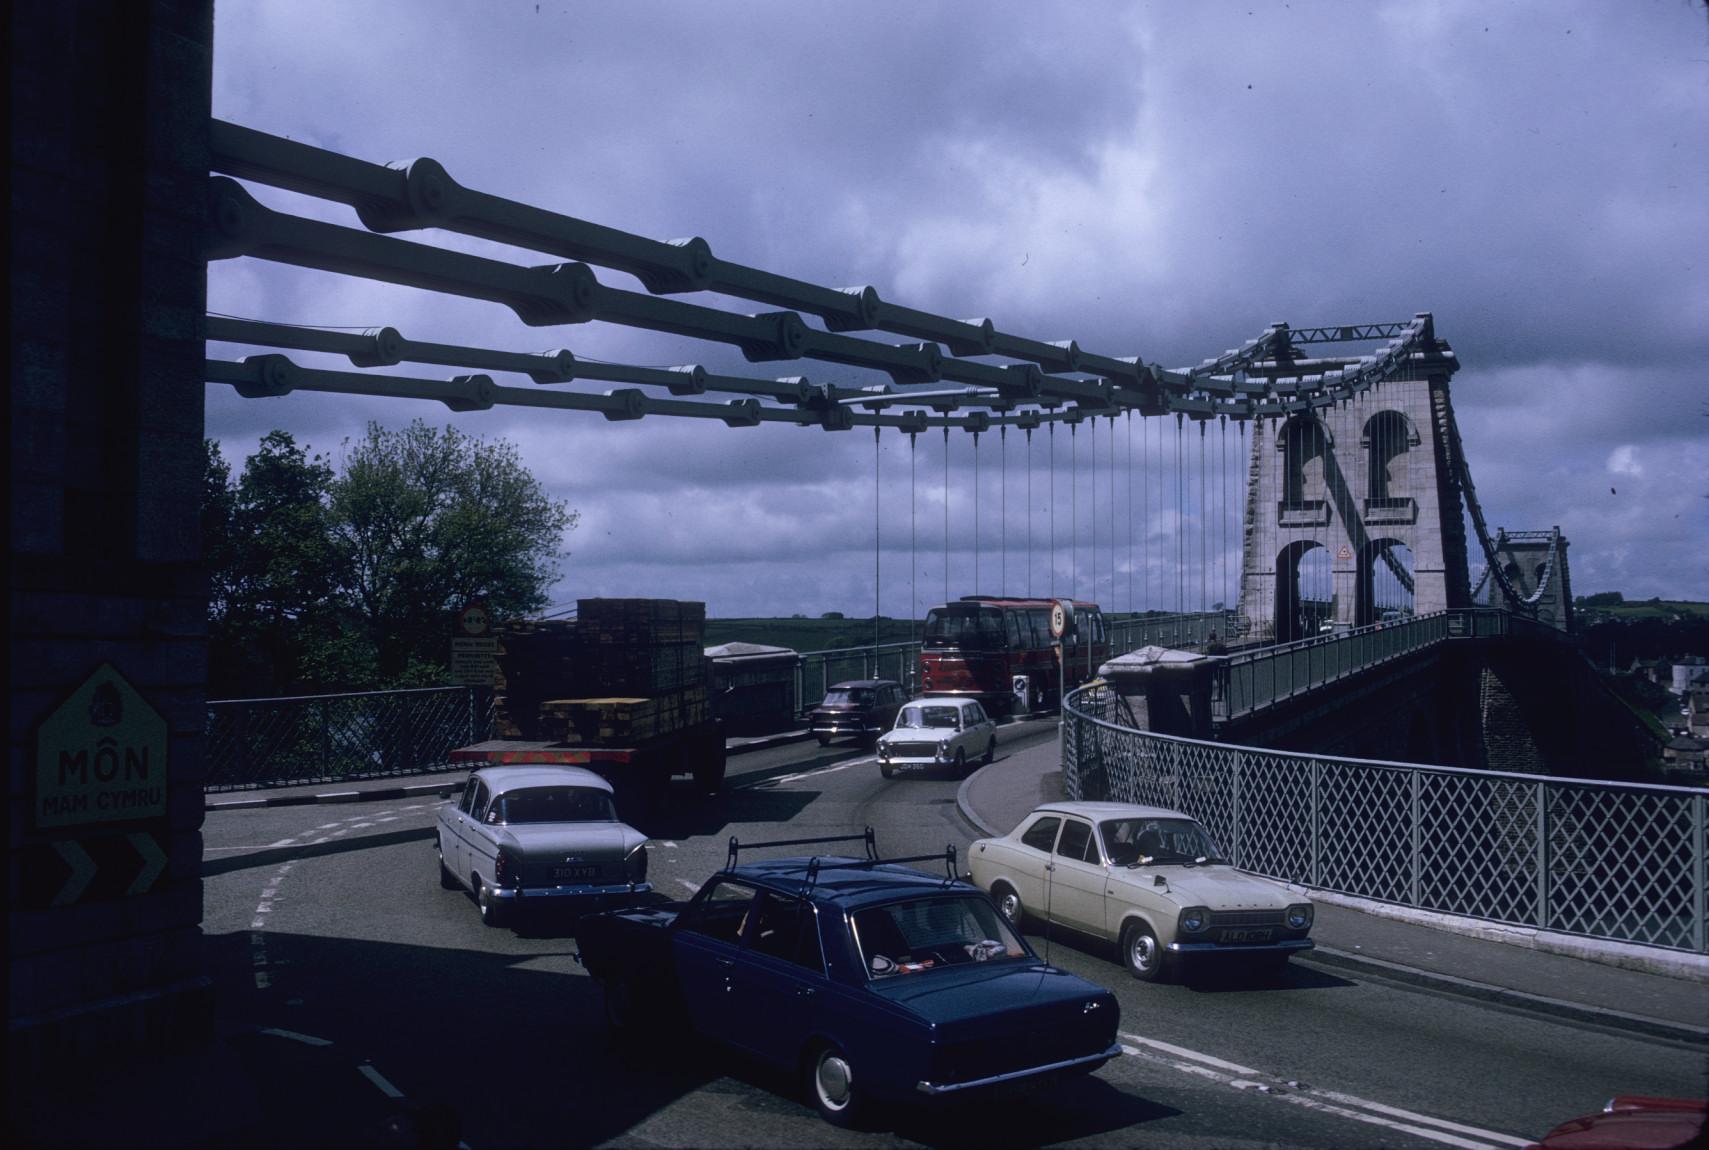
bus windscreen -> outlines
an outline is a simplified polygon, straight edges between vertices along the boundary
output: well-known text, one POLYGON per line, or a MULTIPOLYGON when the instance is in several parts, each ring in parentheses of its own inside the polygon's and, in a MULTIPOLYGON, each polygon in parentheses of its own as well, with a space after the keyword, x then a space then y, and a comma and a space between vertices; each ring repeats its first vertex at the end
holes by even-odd
POLYGON ((924 646, 930 649, 952 648, 998 650, 1006 646, 1003 612, 999 607, 970 604, 952 604, 931 609, 927 616, 924 633, 924 646))

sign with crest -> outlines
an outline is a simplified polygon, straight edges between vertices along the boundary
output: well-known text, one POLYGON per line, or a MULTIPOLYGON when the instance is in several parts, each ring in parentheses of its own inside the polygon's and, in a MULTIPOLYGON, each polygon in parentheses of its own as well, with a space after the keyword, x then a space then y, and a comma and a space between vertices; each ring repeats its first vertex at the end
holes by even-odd
POLYGON ((105 663, 39 724, 36 741, 36 783, 33 812, 36 828, 158 818, 167 812, 168 723, 112 665, 105 663))

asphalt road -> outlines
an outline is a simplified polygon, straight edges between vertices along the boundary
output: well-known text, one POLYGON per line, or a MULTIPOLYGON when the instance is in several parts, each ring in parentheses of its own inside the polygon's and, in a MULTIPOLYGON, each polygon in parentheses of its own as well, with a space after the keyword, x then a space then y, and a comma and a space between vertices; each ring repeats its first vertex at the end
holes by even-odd
MULTIPOLYGON (((1154 986, 1131 981, 1105 950, 1083 939, 1030 937, 1052 961, 1118 993, 1128 1054, 1089 1078, 937 1111, 900 1110, 877 1129, 847 1133, 822 1124, 782 1076, 681 1033, 628 1060, 606 1044, 597 987, 574 962, 574 918, 562 913, 527 915, 510 928, 484 928, 466 894, 439 889, 432 849, 435 799, 211 811, 205 829, 205 931, 219 962, 222 1023, 260 1057, 289 1058, 272 1128, 252 1133, 257 1143, 348 1142, 403 1104, 448 1106, 472 1149, 553 1144, 629 1146, 1057 1145, 1183 1147, 1515 1147, 1618 1093, 1701 1096, 1705 1083, 1701 1049, 1504 1010, 1296 960, 1279 985, 1253 986, 1234 974, 1154 986)), ((882 780, 869 756, 850 745, 802 743, 733 757, 726 792, 715 800, 682 803, 683 812, 642 828, 653 834, 651 877, 662 894, 684 899, 723 861, 729 835, 751 840, 847 833, 872 824, 885 855, 966 848, 974 835, 955 809, 955 780, 916 777, 882 780)), ((1039 725, 1004 730, 1008 747, 1051 733, 1039 725)))

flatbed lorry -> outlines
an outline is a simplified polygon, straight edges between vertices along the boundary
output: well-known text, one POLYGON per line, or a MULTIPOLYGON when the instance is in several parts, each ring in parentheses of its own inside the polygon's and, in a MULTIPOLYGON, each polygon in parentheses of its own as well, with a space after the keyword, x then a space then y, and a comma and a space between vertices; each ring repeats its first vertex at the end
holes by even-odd
POLYGON ((595 771, 613 784, 620 812, 628 817, 656 808, 667 797, 671 777, 688 774, 699 792, 712 795, 721 789, 727 765, 723 722, 712 714, 705 685, 704 604, 652 599, 587 599, 579 601, 577 620, 517 624, 500 628, 494 728, 502 736, 454 749, 450 761, 477 766, 526 763, 578 766, 595 771))
POLYGON ((708 796, 720 792, 726 772, 726 747, 721 722, 715 720, 626 746, 570 745, 560 741, 528 739, 491 739, 453 750, 449 760, 474 766, 526 763, 581 766, 606 777, 615 787, 620 811, 629 815, 638 804, 643 811, 660 801, 672 776, 691 775, 696 790, 708 796))

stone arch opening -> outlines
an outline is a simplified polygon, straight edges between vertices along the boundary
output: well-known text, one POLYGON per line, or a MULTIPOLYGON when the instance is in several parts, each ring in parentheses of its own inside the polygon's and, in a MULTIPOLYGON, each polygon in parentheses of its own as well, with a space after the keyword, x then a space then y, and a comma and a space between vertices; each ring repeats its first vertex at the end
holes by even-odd
POLYGON ((1367 499, 1376 502, 1403 496, 1410 491, 1410 482, 1408 453, 1418 440, 1405 416, 1398 411, 1384 410, 1373 415, 1365 424, 1362 438, 1367 464, 1367 499))
POLYGON ((1391 538, 1372 539, 1361 549, 1358 559, 1354 623, 1359 626, 1382 622, 1395 622, 1412 616, 1415 611, 1414 557, 1411 549, 1404 542, 1391 538))
POLYGON ((1283 501, 1288 509, 1298 509, 1322 504, 1326 496, 1326 460, 1333 443, 1326 427, 1313 416, 1300 415, 1290 418, 1283 428, 1278 445, 1283 457, 1283 501))
POLYGON ((1300 541, 1287 545, 1277 557, 1276 568, 1277 575, 1274 611, 1276 642, 1283 643, 1314 635, 1334 618, 1333 574, 1330 553, 1323 545, 1315 541, 1300 541))

